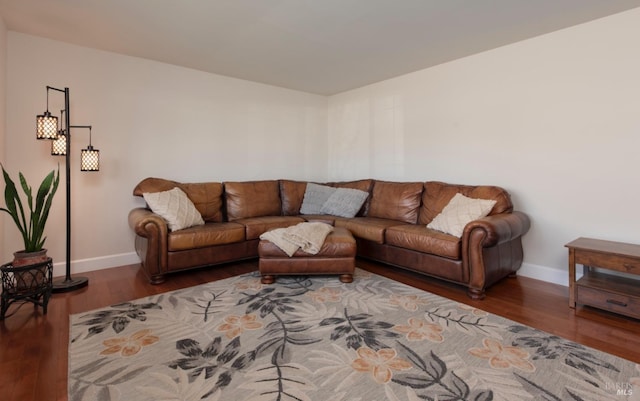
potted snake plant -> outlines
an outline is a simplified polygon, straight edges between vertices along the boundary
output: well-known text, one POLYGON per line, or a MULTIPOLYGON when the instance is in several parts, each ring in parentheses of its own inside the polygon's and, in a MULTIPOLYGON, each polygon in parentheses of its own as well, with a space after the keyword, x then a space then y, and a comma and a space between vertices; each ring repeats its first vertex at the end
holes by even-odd
POLYGON ((53 199, 59 183, 59 166, 57 172, 53 170, 44 178, 35 195, 35 205, 32 190, 22 173, 19 173, 20 185, 26 197, 26 210, 21 197, 14 182, 1 164, 5 185, 4 194, 5 206, 0 209, 10 215, 22 236, 24 244, 24 249, 14 253, 13 268, 22 267, 47 261, 46 250, 43 246, 46 239, 44 232, 45 226, 53 199))

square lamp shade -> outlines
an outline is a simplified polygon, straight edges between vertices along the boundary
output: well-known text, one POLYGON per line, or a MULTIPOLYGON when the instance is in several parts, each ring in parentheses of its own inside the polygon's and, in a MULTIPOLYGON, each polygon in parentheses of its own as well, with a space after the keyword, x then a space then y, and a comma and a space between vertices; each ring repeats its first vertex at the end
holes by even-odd
POLYGON ((81 171, 99 171, 99 150, 94 148, 90 145, 85 149, 81 149, 81 171))
POLYGON ((37 116, 37 139, 46 139, 53 140, 57 139, 58 135, 58 117, 54 116, 48 111, 43 114, 37 116))
POLYGON ((62 156, 66 155, 66 143, 67 139, 65 131, 60 130, 57 138, 51 142, 51 155, 56 156, 62 156))

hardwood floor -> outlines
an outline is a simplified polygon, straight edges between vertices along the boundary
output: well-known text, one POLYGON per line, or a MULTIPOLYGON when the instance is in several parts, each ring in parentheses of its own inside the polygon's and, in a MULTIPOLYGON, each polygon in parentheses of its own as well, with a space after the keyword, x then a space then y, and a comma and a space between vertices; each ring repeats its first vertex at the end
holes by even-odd
MULTIPOLYGON (((25 304, 0 324, 0 399, 7 401, 67 400, 67 359, 69 324, 69 315, 172 290, 188 287, 257 270, 257 260, 191 271, 170 276, 164 284, 150 285, 136 264, 81 274, 89 278, 89 287, 74 292, 54 295, 50 301, 48 315, 42 315, 41 307, 36 312, 31 304, 25 304)), ((439 295, 462 302, 588 346, 640 363, 640 321, 587 308, 568 309, 568 288, 523 277, 505 279, 489 289, 486 300, 474 301, 467 297, 464 288, 431 279, 406 271, 359 259, 357 265, 364 269, 439 295)))

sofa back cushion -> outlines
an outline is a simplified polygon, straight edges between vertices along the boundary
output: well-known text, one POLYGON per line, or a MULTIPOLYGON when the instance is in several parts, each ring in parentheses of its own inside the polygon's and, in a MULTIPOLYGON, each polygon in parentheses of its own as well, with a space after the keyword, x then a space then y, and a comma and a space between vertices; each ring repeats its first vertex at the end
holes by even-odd
POLYGON ((133 189, 133 195, 142 197, 143 193, 152 193, 168 191, 176 187, 181 189, 193 203, 205 222, 223 222, 222 203, 223 184, 218 182, 196 183, 180 183, 175 181, 150 177, 143 180, 133 189))
POLYGON ((279 186, 278 180, 265 180, 263 181, 229 182, 225 182, 224 186, 226 205, 226 209, 228 221, 232 221, 245 218, 267 216, 281 216, 281 204, 279 186))
POLYGON ((372 194, 367 215, 369 217, 374 217, 395 220, 413 224, 417 222, 423 188, 423 183, 419 182, 398 182, 374 181, 372 194))
POLYGON ((304 195, 306 190, 307 182, 303 181, 283 180, 279 180, 280 194, 282 205, 282 215, 287 216, 296 216, 300 214, 300 210, 304 197, 304 195))
POLYGON ((503 213, 507 213, 513 211, 513 207, 509 193, 502 188, 494 186, 488 186, 484 185, 480 186, 458 185, 434 181, 424 182, 424 190, 422 196, 422 203, 418 224, 428 224, 439 214, 458 192, 470 198, 492 200, 497 201, 488 215, 503 213))

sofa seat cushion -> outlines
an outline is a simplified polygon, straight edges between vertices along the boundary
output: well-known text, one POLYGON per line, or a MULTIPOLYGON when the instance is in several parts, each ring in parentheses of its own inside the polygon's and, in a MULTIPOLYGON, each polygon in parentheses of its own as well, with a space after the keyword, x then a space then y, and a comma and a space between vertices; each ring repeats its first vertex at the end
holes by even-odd
POLYGON ((342 227, 346 228, 356 237, 376 242, 381 244, 384 243, 384 236, 385 230, 389 227, 398 225, 400 222, 393 220, 371 217, 358 217, 350 219, 335 219, 335 227, 342 227))
POLYGON ((460 238, 435 230, 429 229, 422 225, 398 225, 387 228, 385 234, 385 243, 395 246, 457 260, 461 260, 461 242, 460 238))
POLYGON ((174 251, 188 250, 192 249, 241 242, 245 240, 245 228, 241 223, 210 223, 168 233, 168 251, 174 251))
POLYGON ((314 214, 310 215, 300 215, 299 217, 303 218, 305 221, 310 222, 321 222, 335 226, 335 221, 339 219, 344 219, 342 220, 346 219, 341 217, 331 215, 317 214, 318 215, 314 214))
POLYGON ((233 222, 241 224, 245 227, 246 240, 250 240, 259 239, 260 235, 272 229, 289 227, 305 221, 303 218, 295 216, 264 216, 260 217, 255 217, 238 219, 233 222))

